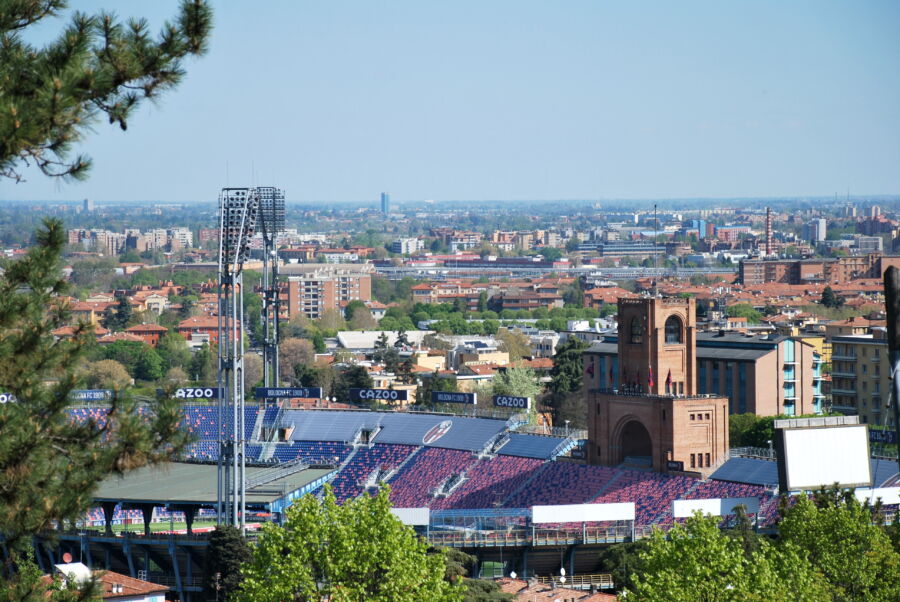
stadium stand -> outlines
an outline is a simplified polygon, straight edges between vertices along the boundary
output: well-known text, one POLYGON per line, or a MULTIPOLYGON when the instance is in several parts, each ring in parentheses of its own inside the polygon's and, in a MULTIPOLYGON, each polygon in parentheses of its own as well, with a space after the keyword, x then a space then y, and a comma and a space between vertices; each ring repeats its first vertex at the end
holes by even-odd
POLYGON ((526 481, 541 464, 540 460, 531 458, 508 456, 498 456, 493 458, 477 461, 467 472, 468 478, 447 498, 436 500, 432 507, 437 509, 464 508, 480 509, 500 506, 510 494, 526 481))
POLYGON ((600 466, 591 466, 567 462, 549 462, 544 465, 525 488, 512 496, 507 502, 505 506, 522 508, 537 505, 568 504, 585 503, 597 495, 611 480, 619 469, 600 466))
POLYGON ((389 482, 391 489, 391 501, 395 507, 407 508, 429 506, 433 499, 431 493, 440 484, 452 475, 466 471, 476 460, 472 453, 458 450, 448 450, 436 448, 426 448, 417 453, 389 482))
POLYGON ((636 524, 644 525, 651 524, 669 511, 673 500, 680 499, 697 483, 696 479, 679 476, 670 476, 662 474, 622 469, 619 478, 602 494, 590 501, 594 503, 635 502, 636 524))
POLYGON ((344 467, 331 483, 337 500, 342 503, 348 499, 356 497, 363 492, 363 484, 376 468, 389 469, 394 468, 402 462, 418 448, 412 446, 375 444, 373 446, 359 449, 356 454, 344 467))
POLYGON ((344 461, 352 449, 343 443, 323 441, 294 441, 289 443, 280 443, 276 446, 272 457, 281 462, 285 462, 301 458, 311 463, 340 463, 344 461))

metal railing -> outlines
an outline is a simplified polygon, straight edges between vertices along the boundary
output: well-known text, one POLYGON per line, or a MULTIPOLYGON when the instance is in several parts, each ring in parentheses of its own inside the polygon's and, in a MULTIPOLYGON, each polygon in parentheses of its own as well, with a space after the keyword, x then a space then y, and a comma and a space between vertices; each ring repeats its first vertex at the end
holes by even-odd
MULTIPOLYGON (((571 575, 566 578, 565 587, 577 589, 588 589, 593 586, 599 589, 614 589, 614 582, 611 574, 591 574, 589 575, 571 575)), ((546 584, 559 582, 559 576, 536 576, 537 582, 546 584)))

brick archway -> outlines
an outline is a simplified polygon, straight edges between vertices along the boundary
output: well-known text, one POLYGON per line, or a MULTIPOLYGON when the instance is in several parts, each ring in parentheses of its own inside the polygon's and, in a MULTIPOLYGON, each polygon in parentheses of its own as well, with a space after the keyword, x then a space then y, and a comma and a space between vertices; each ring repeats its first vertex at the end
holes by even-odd
POLYGON ((637 415, 630 413, 621 417, 617 422, 610 441, 610 460, 613 465, 618 465, 625 461, 625 457, 632 456, 654 458, 654 442, 644 421, 637 415))

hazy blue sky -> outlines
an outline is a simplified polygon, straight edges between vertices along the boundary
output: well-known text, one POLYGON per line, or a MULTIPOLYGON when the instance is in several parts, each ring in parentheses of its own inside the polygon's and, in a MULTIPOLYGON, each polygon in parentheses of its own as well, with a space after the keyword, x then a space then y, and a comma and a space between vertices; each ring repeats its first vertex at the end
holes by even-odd
MULTIPOLYGON (((221 186, 259 184, 284 187, 290 201, 374 200, 380 191, 390 191, 394 199, 548 199, 829 195, 833 193, 900 193, 900 1, 882 1, 574 1, 482 0, 426 1, 215 1, 216 25, 208 56, 187 63, 188 74, 182 86, 132 120, 127 134, 100 122, 82 147, 96 162, 86 183, 60 183, 32 174, 24 185, 0 181, 0 199, 180 200, 213 199, 221 186)), ((72 4, 87 11, 112 7, 122 16, 145 15, 157 26, 176 11, 176 0, 75 0, 72 4)))

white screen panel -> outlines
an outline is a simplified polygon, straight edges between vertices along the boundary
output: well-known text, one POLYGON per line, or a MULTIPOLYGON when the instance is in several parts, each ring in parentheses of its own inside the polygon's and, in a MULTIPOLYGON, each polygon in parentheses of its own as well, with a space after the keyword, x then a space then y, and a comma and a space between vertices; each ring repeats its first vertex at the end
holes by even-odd
POLYGON ((683 500, 674 500, 672 510, 674 518, 683 518, 692 516, 694 512, 700 510, 704 515, 721 516, 733 514, 736 506, 743 505, 747 514, 757 514, 759 511, 759 502, 758 498, 752 497, 745 497, 743 498, 738 498, 683 500))
POLYGON ((430 510, 427 506, 420 508, 391 508, 391 512, 405 524, 415 526, 428 526, 430 519, 430 510))
POLYGON ((635 516, 635 503, 627 503, 589 504, 542 506, 533 506, 532 511, 532 522, 536 524, 549 523, 578 522, 593 522, 627 520, 633 521, 635 516))
POLYGON ((855 492, 856 499, 862 502, 868 499, 873 505, 877 499, 881 500, 882 504, 889 505, 893 505, 900 504, 900 487, 889 487, 885 488, 863 489, 857 489, 855 492))
POLYGON ((868 430, 867 425, 816 428, 787 429, 783 431, 784 439, 784 457, 788 490, 812 489, 837 483, 843 486, 871 485, 871 469, 869 461, 868 430))

